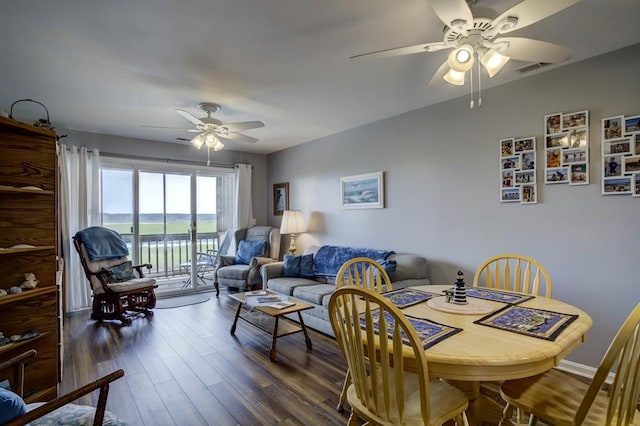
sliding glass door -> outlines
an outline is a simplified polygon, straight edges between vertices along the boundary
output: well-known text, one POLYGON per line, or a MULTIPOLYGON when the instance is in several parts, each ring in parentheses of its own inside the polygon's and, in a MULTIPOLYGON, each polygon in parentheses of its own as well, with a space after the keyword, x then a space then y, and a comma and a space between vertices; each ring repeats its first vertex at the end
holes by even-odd
POLYGON ((224 169, 200 170, 195 168, 175 167, 170 171, 165 163, 160 167, 149 164, 136 164, 124 165, 120 163, 104 162, 101 169, 102 175, 103 225, 121 233, 130 246, 131 256, 136 263, 149 263, 154 265, 148 274, 157 278, 159 286, 158 292, 185 292, 209 288, 213 285, 214 262, 220 242, 219 235, 230 227, 229 219, 233 216, 233 171, 224 169))

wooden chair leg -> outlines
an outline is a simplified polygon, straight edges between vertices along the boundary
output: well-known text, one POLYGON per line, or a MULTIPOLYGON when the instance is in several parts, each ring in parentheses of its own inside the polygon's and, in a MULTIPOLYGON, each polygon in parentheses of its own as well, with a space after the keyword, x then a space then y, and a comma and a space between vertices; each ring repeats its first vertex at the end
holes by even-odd
POLYGON ((339 398, 339 402, 337 407, 337 411, 339 412, 343 412, 344 410, 344 404, 346 403, 347 399, 347 390, 348 388, 351 384, 351 377, 348 368, 345 374, 345 377, 342 390, 339 398))
POLYGON ((513 424, 511 421, 515 408, 515 407, 508 403, 507 403, 503 411, 503 416, 500 422, 500 426, 512 426, 513 424))
POLYGON ((351 415, 349 417, 347 425, 350 426, 357 426, 358 424, 357 420, 358 416, 352 411, 351 415))

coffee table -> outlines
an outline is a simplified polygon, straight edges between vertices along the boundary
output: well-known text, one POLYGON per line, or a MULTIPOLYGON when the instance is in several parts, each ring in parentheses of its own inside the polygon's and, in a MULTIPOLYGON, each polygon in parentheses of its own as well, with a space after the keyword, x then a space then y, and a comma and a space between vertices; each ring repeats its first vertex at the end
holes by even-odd
MULTIPOLYGON (((314 307, 296 299, 289 298, 289 302, 293 302, 294 305, 282 309, 278 309, 265 306, 257 306, 253 308, 252 312, 246 312, 241 316, 242 307, 246 307, 246 298, 257 292, 252 291, 235 294, 228 295, 234 300, 239 302, 233 324, 230 331, 231 336, 235 334, 238 319, 242 319, 252 325, 272 335, 272 342, 269 354, 270 360, 274 361, 276 357, 276 343, 278 338, 284 336, 300 332, 304 332, 306 346, 308 350, 312 350, 312 344, 303 320, 300 312, 314 307), (254 310, 273 318, 274 322, 272 330, 268 326, 268 322, 257 316, 252 314, 254 310), (283 317, 283 321, 279 321, 280 317, 294 313, 298 313, 299 325, 283 317)), ((278 295, 277 293, 267 290, 265 295, 278 295)))

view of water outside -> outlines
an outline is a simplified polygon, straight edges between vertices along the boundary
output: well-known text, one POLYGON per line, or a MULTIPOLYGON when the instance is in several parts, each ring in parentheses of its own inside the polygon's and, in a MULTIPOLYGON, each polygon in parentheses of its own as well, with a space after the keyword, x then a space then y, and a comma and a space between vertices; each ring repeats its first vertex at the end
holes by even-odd
MULTIPOLYGON (((139 172, 139 212, 140 258, 137 263, 149 263, 153 264, 152 275, 169 277, 187 272, 179 265, 188 262, 191 253, 189 232, 191 215, 191 204, 190 175, 155 172, 139 172)), ((128 170, 103 168, 102 173, 102 213, 103 226, 113 229, 120 233, 127 242, 132 255, 133 233, 133 170, 128 170)), ((205 252, 217 249, 216 218, 216 176, 197 176, 197 252, 205 252)))

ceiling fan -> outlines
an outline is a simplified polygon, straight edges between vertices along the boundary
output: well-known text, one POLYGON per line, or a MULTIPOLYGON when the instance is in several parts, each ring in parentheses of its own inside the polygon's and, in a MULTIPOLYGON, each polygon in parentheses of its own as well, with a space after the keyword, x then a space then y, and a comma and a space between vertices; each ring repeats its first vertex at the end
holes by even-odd
MULTIPOLYGON (((260 121, 250 121, 224 124, 219 120, 212 117, 214 113, 221 109, 220 105, 210 102, 204 102, 199 104, 199 108, 207 113, 207 117, 199 118, 184 110, 176 108, 177 112, 193 124, 195 128, 182 129, 188 132, 199 133, 189 141, 200 150, 203 145, 216 151, 221 151, 224 147, 222 140, 228 140, 249 143, 256 143, 258 139, 242 134, 238 133, 238 131, 264 127, 264 123, 260 121)), ((146 126, 144 127, 169 128, 158 126, 146 126)), ((178 138, 182 140, 187 140, 189 139, 178 138)))
MULTIPOLYGON (((380 50, 352 56, 351 58, 367 57, 385 57, 437 51, 445 49, 453 49, 446 60, 434 75, 430 84, 441 77, 452 85, 464 85, 466 71, 472 70, 473 62, 478 61, 478 80, 480 77, 480 64, 486 69, 490 78, 500 71, 510 59, 543 63, 557 63, 569 58, 571 52, 568 48, 554 44, 529 38, 513 37, 503 37, 502 35, 524 28, 558 12, 576 3, 581 0, 525 0, 493 19, 474 16, 468 3, 476 4, 478 0, 428 0, 431 7, 440 20, 445 24, 443 41, 380 50)), ((473 75, 471 75, 471 88, 473 93, 473 75)), ((473 108, 473 98, 469 107, 473 108)), ((481 96, 478 101, 481 106, 481 96)))

